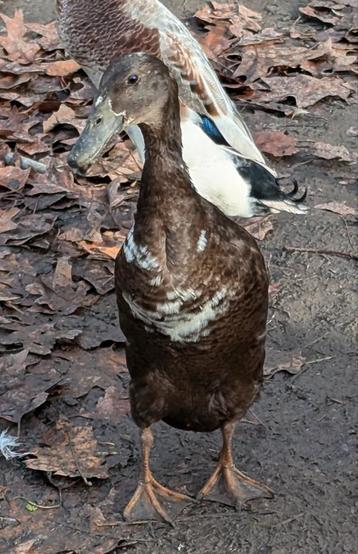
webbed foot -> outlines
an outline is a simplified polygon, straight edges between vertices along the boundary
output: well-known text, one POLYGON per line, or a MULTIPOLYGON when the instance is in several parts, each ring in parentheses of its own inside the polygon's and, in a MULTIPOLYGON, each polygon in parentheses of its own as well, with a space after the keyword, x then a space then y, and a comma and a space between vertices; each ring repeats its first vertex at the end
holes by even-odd
POLYGON ((191 497, 181 493, 172 490, 162 485, 154 479, 149 467, 149 455, 153 442, 153 436, 150 429, 146 428, 142 433, 143 460, 142 473, 142 477, 139 482, 137 488, 125 509, 123 514, 125 519, 131 521, 136 521, 152 519, 157 519, 162 520, 174 526, 173 521, 161 503, 158 497, 166 498, 167 500, 176 502, 181 501, 194 501, 191 497))
POLYGON ((231 449, 231 444, 234 427, 233 423, 228 423, 222 428, 223 438, 223 446, 217 467, 206 483, 199 492, 198 497, 200 499, 206 498, 210 500, 220 501, 238 507, 244 506, 247 501, 257 498, 273 498, 273 491, 265 485, 257 482, 237 469, 234 464, 231 449))

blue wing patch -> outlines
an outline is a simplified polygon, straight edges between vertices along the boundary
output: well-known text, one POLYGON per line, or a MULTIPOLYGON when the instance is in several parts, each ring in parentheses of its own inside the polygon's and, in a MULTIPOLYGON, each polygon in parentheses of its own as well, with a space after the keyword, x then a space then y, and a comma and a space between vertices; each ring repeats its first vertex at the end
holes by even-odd
POLYGON ((207 135, 217 144, 225 146, 230 146, 229 144, 219 130, 214 121, 205 115, 198 114, 200 119, 199 124, 201 128, 205 133, 207 135))

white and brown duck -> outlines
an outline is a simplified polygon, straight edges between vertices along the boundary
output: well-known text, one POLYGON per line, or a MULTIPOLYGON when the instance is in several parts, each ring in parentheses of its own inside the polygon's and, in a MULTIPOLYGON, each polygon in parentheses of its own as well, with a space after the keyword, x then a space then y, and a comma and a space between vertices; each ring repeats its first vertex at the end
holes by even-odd
POLYGON ((150 470, 149 455, 153 441, 151 426, 161 420, 176 428, 207 433, 222 428, 223 444, 217 467, 200 492, 201 497, 210 496, 223 479, 227 493, 236 504, 261 496, 270 496, 272 491, 240 472, 234 465, 231 442, 236 422, 244 415, 259 393, 263 377, 268 296, 268 277, 263 258, 255 241, 250 235, 195 191, 182 155, 179 100, 177 83, 161 60, 146 54, 130 54, 113 62, 103 76, 95 104, 84 131, 70 155, 71 166, 84 170, 98 157, 113 134, 138 124, 145 141, 146 155, 135 221, 116 260, 115 278, 120 324, 127 338, 126 348, 127 362, 131 379, 130 392, 132 415, 141 432, 143 459, 138 487, 125 510, 126 518, 140 518, 149 513, 170 522, 170 517, 159 499, 183 500, 186 496, 169 489, 156 481, 150 470))
MULTIPOLYGON (((166 64, 179 85, 183 155, 193 183, 198 193, 221 209, 228 216, 250 217, 267 213, 285 211, 300 214, 307 212, 304 202, 306 194, 299 196, 296 184, 290 193, 285 193, 281 188, 275 173, 266 163, 248 128, 222 86, 203 50, 182 22, 157 0, 57 0, 59 29, 61 37, 68 52, 84 69, 97 88, 103 73, 113 59, 123 54, 141 51, 157 56, 166 64)), ((144 160, 144 140, 139 128, 134 124, 127 127, 127 132, 144 160)))

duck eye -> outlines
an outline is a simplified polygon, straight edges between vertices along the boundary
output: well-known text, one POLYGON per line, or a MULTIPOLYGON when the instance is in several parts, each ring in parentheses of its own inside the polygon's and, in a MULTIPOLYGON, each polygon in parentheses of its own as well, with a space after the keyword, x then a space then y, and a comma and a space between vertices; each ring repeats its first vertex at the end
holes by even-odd
POLYGON ((137 83, 139 78, 138 77, 136 74, 133 74, 128 77, 128 84, 132 85, 137 83))

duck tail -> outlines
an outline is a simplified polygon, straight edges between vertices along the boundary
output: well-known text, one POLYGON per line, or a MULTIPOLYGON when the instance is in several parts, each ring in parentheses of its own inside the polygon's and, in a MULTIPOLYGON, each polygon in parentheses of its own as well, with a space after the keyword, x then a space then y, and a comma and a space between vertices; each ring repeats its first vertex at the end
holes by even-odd
POLYGON ((293 180, 293 188, 290 192, 286 193, 280 190, 280 198, 276 199, 260 199, 260 203, 264 205, 272 213, 277 213, 283 211, 296 214, 306 214, 309 208, 304 204, 305 200, 307 196, 307 188, 305 188, 303 194, 297 197, 297 194, 299 190, 298 184, 296 180, 293 180))

